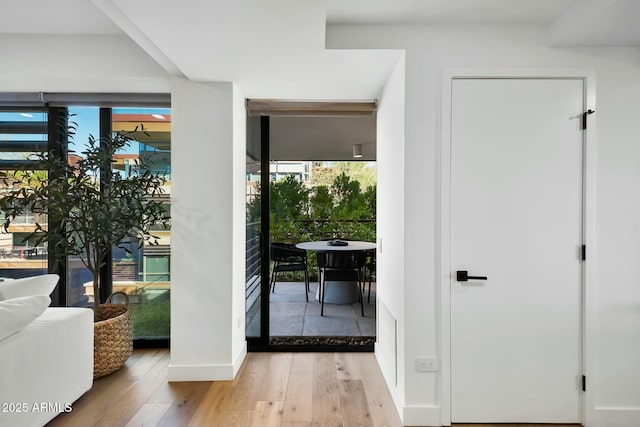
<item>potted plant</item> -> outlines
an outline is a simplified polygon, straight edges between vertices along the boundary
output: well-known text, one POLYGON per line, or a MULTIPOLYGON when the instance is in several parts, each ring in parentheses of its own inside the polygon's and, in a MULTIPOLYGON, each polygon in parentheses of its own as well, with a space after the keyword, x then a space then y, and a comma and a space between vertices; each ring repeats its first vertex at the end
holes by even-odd
MULTIPOLYGON (((124 176, 112 167, 116 154, 136 140, 135 133, 145 131, 136 129, 132 132, 114 132, 108 137, 99 139, 89 136, 86 146, 78 156, 57 156, 52 153, 35 154, 34 164, 28 169, 18 171, 10 178, 5 178, 5 184, 9 189, 0 201, 0 207, 6 215, 5 230, 16 217, 25 213, 46 214, 48 218, 47 224, 36 224, 35 229, 25 237, 37 246, 47 243, 50 251, 54 251, 61 256, 77 256, 92 274, 94 302, 96 371, 94 376, 105 375, 99 371, 100 343, 122 342, 125 349, 115 362, 117 368, 109 367, 105 369, 112 372, 122 366, 131 353, 131 329, 129 313, 118 309, 115 316, 124 316, 121 324, 114 329, 130 333, 128 337, 98 337, 104 321, 113 323, 109 313, 102 309, 117 304, 104 304, 100 301, 101 271, 111 260, 109 256, 113 247, 123 247, 122 242, 138 239, 140 246, 146 244, 157 244, 157 237, 152 234, 152 226, 168 224, 169 216, 158 196, 163 193, 164 177, 151 172, 148 159, 141 158, 131 165, 128 176, 124 176)), ((65 118, 64 123, 70 139, 74 135, 77 125, 65 118)))

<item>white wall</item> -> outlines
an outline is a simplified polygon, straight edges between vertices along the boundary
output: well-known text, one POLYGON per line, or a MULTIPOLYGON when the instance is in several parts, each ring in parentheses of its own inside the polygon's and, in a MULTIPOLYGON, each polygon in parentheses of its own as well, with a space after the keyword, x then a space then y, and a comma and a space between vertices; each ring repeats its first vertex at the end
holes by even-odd
POLYGON ((233 211, 232 216, 233 230, 232 249, 233 257, 232 278, 233 294, 232 299, 233 311, 232 318, 233 322, 232 343, 232 360, 236 369, 240 366, 246 353, 246 314, 245 310, 246 292, 246 192, 247 114, 245 104, 245 98, 241 90, 234 83, 233 88, 233 140, 232 163, 233 173, 231 178, 233 211))
POLYGON ((138 46, 126 36, 0 35, 0 92, 108 92, 121 93, 159 92, 172 94, 172 229, 171 365, 169 375, 171 380, 232 379, 246 355, 244 299, 245 225, 245 163, 246 115, 243 95, 236 85, 229 83, 201 84, 178 78, 173 79, 138 46))
MULTIPOLYGON (((442 75, 445 68, 472 67, 490 68, 511 67, 545 68, 566 67, 595 70, 597 77, 597 98, 596 113, 592 118, 597 121, 596 210, 597 247, 588 250, 596 261, 595 330, 595 354, 586 355, 594 361, 594 369, 587 381, 596 398, 591 426, 640 426, 640 368, 640 261, 640 190, 640 144, 636 125, 640 112, 640 52, 635 48, 550 48, 544 27, 435 26, 332 26, 327 29, 327 45, 331 48, 389 48, 406 50, 406 135, 404 172, 405 216, 404 309, 398 315, 405 318, 404 362, 406 366, 403 414, 407 409, 440 405, 438 374, 418 374, 413 369, 413 358, 433 354, 440 355, 438 312, 440 286, 438 274, 439 151, 441 127, 442 75)), ((433 423, 432 411, 408 411, 423 419, 422 424, 433 423)))
MULTIPOLYGON (((238 173, 237 166, 238 154, 234 144, 234 106, 238 101, 234 99, 233 85, 229 83, 196 83, 180 78, 173 78, 172 83, 172 229, 171 361, 169 368, 170 381, 232 379, 242 361, 246 349, 238 338, 236 318, 239 304, 234 304, 240 282, 245 280, 237 275, 245 270, 238 267, 236 239, 243 239, 244 233, 237 231, 237 186, 233 179, 238 173)), ((244 214, 239 218, 244 224, 244 214)))
POLYGON ((377 255, 377 310, 378 327, 375 351, 381 368, 397 405, 404 403, 404 364, 396 362, 402 359, 404 352, 404 334, 405 328, 404 315, 404 289, 401 285, 404 281, 404 223, 400 220, 405 214, 404 174, 396 172, 404 169, 404 149, 405 71, 404 56, 402 56, 390 76, 380 97, 377 115, 376 137, 377 141, 377 228, 376 232, 378 240, 377 255), (389 318, 383 310, 388 310, 389 318), (396 337, 389 336, 396 333, 396 337))
POLYGON ((0 91, 5 92, 130 92, 134 93, 151 92, 166 93, 170 91, 169 78, 165 71, 131 40, 124 36, 90 36, 80 37, 60 35, 22 35, 0 34, 0 91))

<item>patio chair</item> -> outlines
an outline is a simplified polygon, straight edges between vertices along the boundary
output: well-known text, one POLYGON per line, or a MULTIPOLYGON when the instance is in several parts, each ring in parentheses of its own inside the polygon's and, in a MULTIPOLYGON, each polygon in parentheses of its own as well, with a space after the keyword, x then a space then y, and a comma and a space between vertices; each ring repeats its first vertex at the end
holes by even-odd
MULTIPOLYGON (((365 266, 366 273, 366 277, 368 280, 368 291, 367 302, 370 303, 370 299, 372 279, 376 272, 376 250, 366 251, 366 257, 367 255, 365 266)), ((365 282, 363 279, 362 284, 362 290, 364 294, 364 286, 365 282)))
POLYGON ((276 242, 272 242, 270 246, 270 258, 274 263, 270 284, 271 292, 275 292, 275 284, 278 273, 300 271, 304 272, 305 292, 305 298, 308 303, 308 292, 310 291, 308 274, 307 269, 307 256, 305 250, 297 248, 293 245, 286 243, 276 242))
POLYGON ((364 305, 361 287, 361 281, 365 278, 362 274, 363 269, 366 259, 366 254, 361 251, 326 251, 326 252, 316 252, 318 268, 321 270, 321 278, 319 278, 320 288, 319 294, 321 305, 321 316, 323 316, 325 295, 325 287, 326 281, 333 281, 337 283, 344 282, 356 282, 357 285, 362 317, 364 317, 364 305))

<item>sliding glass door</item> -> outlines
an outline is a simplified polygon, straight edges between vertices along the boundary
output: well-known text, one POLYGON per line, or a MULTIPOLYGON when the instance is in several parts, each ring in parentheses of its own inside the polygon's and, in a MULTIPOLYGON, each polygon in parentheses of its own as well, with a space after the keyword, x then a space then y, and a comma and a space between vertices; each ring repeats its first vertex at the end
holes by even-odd
POLYGON ((265 346, 268 342, 268 291, 264 289, 268 282, 269 269, 268 252, 269 219, 268 138, 268 117, 247 117, 246 192, 246 335, 250 348, 265 346))

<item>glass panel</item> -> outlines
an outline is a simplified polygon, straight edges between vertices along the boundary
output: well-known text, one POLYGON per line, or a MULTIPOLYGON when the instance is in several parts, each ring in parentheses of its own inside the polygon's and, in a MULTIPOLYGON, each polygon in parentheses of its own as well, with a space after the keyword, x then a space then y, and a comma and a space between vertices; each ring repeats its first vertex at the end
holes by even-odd
MULTIPOLYGON (((376 162, 358 162, 344 161, 322 162, 287 161, 270 164, 270 172, 278 171, 277 180, 270 185, 270 234, 272 242, 283 242, 294 244, 305 241, 319 241, 337 238, 354 241, 376 242, 376 162), (310 179, 307 183, 299 180, 310 169, 310 179)), ((292 268, 278 275, 276 287, 279 291, 270 294, 270 343, 275 344, 313 345, 324 344, 332 345, 339 342, 332 337, 354 337, 338 341, 362 346, 372 345, 375 334, 375 258, 375 252, 351 250, 359 267, 358 272, 350 277, 343 271, 337 276, 333 273, 324 272, 325 302, 331 302, 331 316, 338 316, 349 322, 332 325, 328 322, 316 322, 318 312, 299 317, 291 316, 294 305, 306 300, 304 295, 303 276, 292 268), (372 297, 369 292, 369 277, 371 281, 372 297), (367 297, 360 304, 360 295, 367 297), (362 288, 362 295, 358 287, 358 280, 362 288)), ((311 290, 315 298, 319 281, 318 262, 324 259, 317 256, 321 251, 308 250, 307 255, 307 270, 312 282, 311 290)), ((326 248, 326 242, 321 242, 316 249, 326 248)))
MULTIPOLYGON (((138 241, 121 242, 124 248, 113 248, 113 291, 123 291, 130 295, 130 306, 132 314, 134 339, 169 338, 170 312, 170 252, 171 230, 160 226, 154 229, 154 235, 159 236, 158 245, 144 244, 141 248, 138 241)), ((139 159, 143 159, 151 164, 151 172, 165 176, 166 182, 161 199, 170 210, 171 180, 171 109, 123 108, 113 108, 112 113, 112 127, 114 131, 132 131, 137 141, 115 154, 114 166, 125 178, 129 177, 131 166, 139 159)))
POLYGON ((246 227, 246 337, 256 337, 260 336, 260 324, 261 262, 260 233, 261 229, 260 216, 260 202, 259 187, 248 182, 247 189, 247 201, 248 211, 246 227))
MULTIPOLYGON (((35 230, 36 222, 46 228, 47 220, 47 215, 28 213, 17 217, 13 220, 5 232, 4 228, 0 234, 0 279, 26 277, 46 273, 48 265, 47 259, 48 253, 46 244, 39 246, 34 246, 33 242, 26 239, 27 234, 35 230)), ((0 191, 9 189, 14 179, 19 179, 19 172, 12 170, 0 170, 0 191)), ((0 213, 0 222, 5 223, 4 214, 0 213)))
POLYGON ((0 159, 4 164, 8 161, 22 161, 29 160, 31 154, 35 152, 43 152, 47 150, 47 113, 43 111, 20 110, 12 111, 6 110, 0 110, 0 159))
MULTIPOLYGON (((90 135, 97 139, 100 135, 99 126, 99 121, 100 109, 97 107, 69 107, 70 121, 76 123, 76 130, 72 140, 69 143, 69 151, 68 158, 69 162, 75 162, 82 156, 82 152, 85 148, 90 135)), ((67 306, 88 306, 93 304, 92 274, 84 265, 78 256, 69 256, 67 260, 67 306)))
POLYGON ((260 196, 261 166, 261 152, 259 134, 259 118, 252 117, 247 119, 248 127, 246 166, 246 204, 247 208, 246 221, 246 316, 245 320, 246 336, 256 338, 261 336, 261 241, 260 237, 261 229, 261 200, 260 196))
MULTIPOLYGON (((18 185, 26 185, 26 183, 16 184, 20 179, 20 172, 14 169, 29 163, 30 154, 47 150, 47 113, 43 111, 23 109, 0 109, 0 166, 0 195, 18 185)), ((14 219, 7 230, 0 231, 0 279, 26 277, 46 273, 48 266, 46 245, 38 247, 24 238, 28 233, 34 231, 36 222, 46 226, 47 220, 45 215, 28 213, 14 219)), ((0 220, 2 224, 5 220, 4 215, 0 213, 0 220)))

